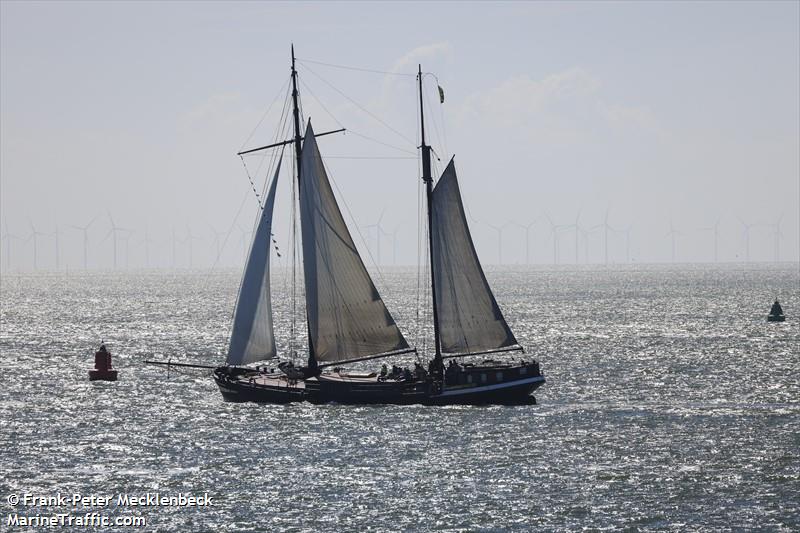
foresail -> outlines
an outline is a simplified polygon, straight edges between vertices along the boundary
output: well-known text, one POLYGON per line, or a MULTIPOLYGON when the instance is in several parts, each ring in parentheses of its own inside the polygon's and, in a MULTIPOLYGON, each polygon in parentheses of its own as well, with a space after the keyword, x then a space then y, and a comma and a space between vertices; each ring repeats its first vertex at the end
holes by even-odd
POLYGON ((319 152, 310 122, 306 131, 302 151, 300 182, 300 205, 307 314, 311 352, 319 363, 332 363, 366 358, 388 352, 409 349, 407 343, 381 298, 360 257, 336 201, 319 152))
POLYGON ((475 250, 465 215, 453 160, 451 160, 435 187, 432 196, 432 224, 433 256, 432 260, 436 289, 436 300, 441 350, 442 354, 463 354, 492 351, 502 348, 515 346, 517 341, 507 324, 488 284, 475 250))
POLYGON ((238 297, 227 360, 227 365, 240 365, 271 358, 277 355, 274 335, 270 285, 270 259, 272 222, 276 188, 281 165, 282 157, 278 164, 262 210, 247 261, 238 297))

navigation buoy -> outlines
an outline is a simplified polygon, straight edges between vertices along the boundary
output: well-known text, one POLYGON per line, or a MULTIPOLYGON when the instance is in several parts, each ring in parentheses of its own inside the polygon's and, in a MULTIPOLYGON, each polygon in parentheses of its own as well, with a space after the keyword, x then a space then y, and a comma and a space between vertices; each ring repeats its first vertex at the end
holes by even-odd
POLYGON ((98 380, 113 381, 117 381, 117 370, 112 369, 111 362, 111 355, 103 342, 98 350, 95 354, 95 368, 88 371, 90 381, 98 380))

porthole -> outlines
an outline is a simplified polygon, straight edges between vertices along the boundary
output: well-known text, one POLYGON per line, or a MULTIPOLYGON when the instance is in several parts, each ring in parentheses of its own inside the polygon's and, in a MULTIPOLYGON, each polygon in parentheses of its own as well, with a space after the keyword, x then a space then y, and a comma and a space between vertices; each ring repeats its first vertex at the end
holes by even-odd
POLYGON ((501 372, 497 372, 496 374, 496 378, 497 382, 502 382, 503 380, 503 373, 501 372))

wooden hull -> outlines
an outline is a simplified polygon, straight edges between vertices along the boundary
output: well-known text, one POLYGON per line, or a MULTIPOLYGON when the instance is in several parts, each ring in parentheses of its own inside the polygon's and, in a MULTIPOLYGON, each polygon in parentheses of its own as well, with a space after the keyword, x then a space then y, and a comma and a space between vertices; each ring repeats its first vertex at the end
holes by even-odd
POLYGON ((497 367, 483 368, 471 368, 460 377, 473 375, 476 379, 451 379, 453 383, 442 385, 431 380, 380 380, 376 378, 352 377, 345 374, 325 374, 302 381, 292 382, 277 374, 262 374, 244 369, 217 368, 214 372, 214 378, 225 400, 234 402, 287 403, 306 401, 317 404, 334 403, 360 405, 377 404, 472 405, 493 404, 524 405, 537 403, 532 393, 545 383, 545 378, 538 373, 538 364, 535 373, 521 373, 521 369, 532 369, 532 365, 502 368, 506 373, 501 375, 497 367), (497 377, 489 381, 486 376, 491 372, 497 377))
POLYGON ((220 367, 214 370, 214 379, 224 399, 230 402, 250 402, 283 404, 303 401, 305 397, 305 391, 304 382, 292 383, 277 374, 264 378, 257 376, 251 379, 250 375, 246 372, 240 372, 244 369, 232 369, 228 367, 220 367))

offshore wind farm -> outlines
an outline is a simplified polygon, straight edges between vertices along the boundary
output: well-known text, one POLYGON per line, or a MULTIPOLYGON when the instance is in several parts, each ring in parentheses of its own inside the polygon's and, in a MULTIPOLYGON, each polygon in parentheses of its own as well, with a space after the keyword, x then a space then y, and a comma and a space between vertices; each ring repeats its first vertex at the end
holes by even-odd
MULTIPOLYGON (((792 263, 798 261, 796 241, 792 242, 793 233, 787 232, 782 213, 773 218, 763 217, 758 222, 746 223, 738 216, 718 216, 711 226, 701 226, 703 218, 681 221, 687 228, 682 230, 672 219, 662 221, 660 234, 657 222, 639 225, 621 217, 610 224, 611 209, 596 209, 594 221, 580 214, 574 219, 562 216, 563 224, 548 226, 548 214, 531 210, 524 213, 533 220, 524 225, 516 219, 480 220, 474 231, 478 249, 489 265, 517 266, 558 264, 585 265, 682 263, 792 263)), ((7 274, 39 271, 48 272, 87 270, 198 269, 233 268, 242 266, 250 233, 241 226, 246 221, 236 219, 224 229, 202 223, 155 234, 149 222, 140 228, 116 226, 112 217, 97 215, 88 224, 56 223, 54 232, 41 232, 29 220, 27 229, 23 220, 16 227, 4 218, 2 232, 2 271, 7 274), (58 227, 71 229, 68 234, 58 227)), ((363 224, 358 245, 376 266, 413 266, 418 259, 412 252, 416 246, 417 228, 395 220, 392 231, 388 232, 382 222, 391 209, 387 205, 373 224, 363 224)))

